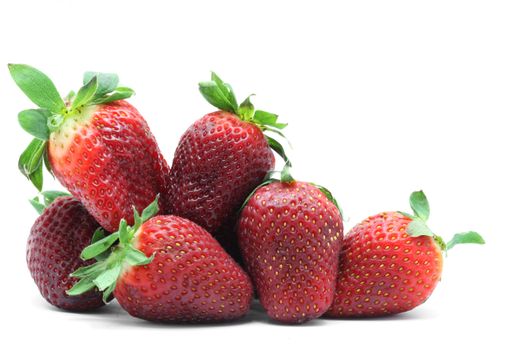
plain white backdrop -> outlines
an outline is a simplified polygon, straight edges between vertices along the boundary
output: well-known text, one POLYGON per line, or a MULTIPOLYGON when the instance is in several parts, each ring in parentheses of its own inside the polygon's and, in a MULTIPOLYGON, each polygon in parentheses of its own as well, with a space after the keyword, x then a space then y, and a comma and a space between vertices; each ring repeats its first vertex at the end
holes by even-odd
MULTIPOLYGON (((300 1, 195 1, 178 4, 173 1, 17 1, 0 2, 0 101, 2 121, 1 151, 2 163, 2 238, 1 299, 2 345, 60 349, 117 348, 184 348, 189 346, 223 348, 318 348, 325 346, 400 348, 404 349, 453 347, 523 349, 524 280, 523 249, 524 245, 525 147, 525 7, 522 1, 300 1), (208 79, 212 69, 233 85, 239 99, 256 92, 255 106, 276 113, 290 126, 285 131, 293 144, 294 177, 323 184, 335 193, 347 216, 346 230, 367 216, 385 210, 407 210, 410 191, 424 189, 431 203, 431 227, 443 236, 470 229, 478 230, 486 239, 486 246, 457 246, 446 259, 443 279, 432 297, 418 309, 399 316, 374 320, 317 320, 296 328, 269 323, 262 311, 254 311, 244 320, 232 325, 196 326, 160 326, 131 318, 114 303, 95 314, 66 314, 47 305, 34 286, 25 264, 25 242, 36 214, 26 200, 36 192, 17 170, 17 158, 31 138, 18 127, 16 113, 32 105, 10 79, 6 63, 28 63, 48 73, 63 94, 80 86, 85 69, 119 73, 122 83, 135 89, 137 95, 130 100, 148 121, 169 164, 181 134, 196 119, 213 110, 198 93, 197 82, 208 79)), ((59 186, 48 177, 44 188, 55 189, 59 186)))

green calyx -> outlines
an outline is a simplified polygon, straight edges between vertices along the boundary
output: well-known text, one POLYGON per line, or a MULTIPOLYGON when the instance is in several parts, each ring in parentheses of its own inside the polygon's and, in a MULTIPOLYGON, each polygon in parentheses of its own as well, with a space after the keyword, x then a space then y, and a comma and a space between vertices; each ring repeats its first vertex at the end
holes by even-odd
POLYGON ((42 214, 45 208, 49 206, 56 199, 60 197, 68 196, 72 196, 69 193, 60 191, 44 191, 39 193, 42 198, 41 202, 39 196, 35 196, 33 199, 29 200, 30 203, 35 209, 39 214, 42 214))
POLYGON ((101 229, 97 229, 93 236, 92 243, 83 250, 80 257, 84 260, 96 259, 97 262, 89 266, 79 268, 70 275, 79 279, 79 280, 72 288, 67 291, 67 295, 79 295, 95 288, 103 293, 103 299, 106 303, 115 288, 120 274, 128 267, 146 265, 150 263, 154 258, 154 254, 148 257, 142 252, 133 246, 133 241, 135 234, 144 222, 155 216, 159 212, 158 197, 147 207, 143 211, 141 215, 134 208, 134 225, 130 227, 124 219, 121 220, 118 231, 106 236, 101 229))
POLYGON ((411 194, 410 199, 410 205, 414 213, 413 215, 405 212, 398 212, 401 214, 413 220, 408 224, 407 233, 412 237, 425 236, 432 237, 441 250, 446 252, 458 244, 485 244, 484 240, 480 234, 474 231, 463 232, 455 234, 451 240, 445 243, 444 239, 432 232, 427 223, 430 213, 429 204, 426 196, 423 191, 416 191, 411 194))
POLYGON ((12 77, 15 82, 31 101, 39 107, 38 109, 29 109, 18 113, 18 120, 21 127, 34 137, 34 138, 19 158, 19 169, 36 187, 41 192, 43 184, 43 165, 52 174, 48 158, 47 143, 51 133, 59 129, 66 119, 81 114, 85 107, 102 104, 131 97, 134 93, 132 89, 118 86, 118 76, 114 74, 90 72, 85 72, 83 86, 76 92, 71 92, 65 99, 61 98, 53 82, 42 72, 30 66, 22 64, 9 64, 8 68, 12 77))
MULTIPOLYGON (((260 188, 272 183, 277 182, 281 182, 287 184, 291 184, 296 181, 291 174, 291 162, 287 160, 283 168, 279 173, 274 171, 268 172, 265 178, 262 183, 257 186, 247 197, 239 210, 239 214, 247 204, 250 199, 255 193, 260 188), (281 175, 278 179, 273 176, 277 174, 281 175)), ((336 206, 342 218, 343 217, 343 213, 342 209, 336 199, 331 192, 327 188, 320 185, 313 183, 309 183, 319 189, 327 198, 330 201, 336 206)))
POLYGON ((223 111, 229 112, 234 114, 244 121, 252 123, 258 126, 265 134, 269 146, 286 161, 288 160, 283 147, 277 140, 267 135, 268 131, 286 139, 281 130, 285 128, 287 124, 278 122, 278 115, 268 112, 260 110, 256 110, 250 99, 253 95, 248 96, 239 106, 232 88, 229 84, 220 79, 218 75, 212 72, 210 81, 200 82, 199 89, 204 98, 212 105, 223 111))

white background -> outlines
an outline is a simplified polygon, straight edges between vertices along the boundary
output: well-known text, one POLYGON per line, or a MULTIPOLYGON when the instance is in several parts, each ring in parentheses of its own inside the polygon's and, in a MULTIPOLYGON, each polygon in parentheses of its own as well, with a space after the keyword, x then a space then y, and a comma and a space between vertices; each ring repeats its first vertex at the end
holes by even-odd
MULTIPOLYGON (((210 346, 217 348, 255 348, 343 346, 352 349, 371 347, 412 349, 450 346, 523 348, 524 278, 524 182, 525 10, 521 1, 367 1, 359 2, 193 1, 178 5, 173 1, 90 1, 2 1, 0 8, 0 80, 2 183, 2 241, 1 304, 2 343, 55 349, 114 348, 176 348, 210 346), (137 95, 131 100, 148 121, 169 163, 181 134, 196 119, 213 110, 198 93, 197 81, 206 80, 213 69, 234 86, 239 99, 256 92, 255 107, 278 113, 289 126, 285 132, 293 144, 294 176, 330 187, 348 215, 347 230, 367 216, 385 210, 408 210, 409 192, 423 188, 431 201, 433 230, 447 237, 462 230, 477 229, 487 240, 486 246, 459 246, 447 257, 442 281, 429 301, 410 313, 376 320, 316 321, 297 327, 270 324, 262 311, 253 311, 246 319, 233 325, 195 326, 160 326, 131 318, 115 303, 92 315, 64 313, 45 304, 34 285, 25 266, 25 241, 36 215, 26 201, 36 192, 17 170, 17 157, 31 138, 18 127, 16 113, 32 105, 9 78, 6 63, 30 63, 50 75, 62 93, 79 88, 84 70, 118 72, 124 85, 135 88, 137 95)), ((46 189, 58 187, 47 177, 46 189)))

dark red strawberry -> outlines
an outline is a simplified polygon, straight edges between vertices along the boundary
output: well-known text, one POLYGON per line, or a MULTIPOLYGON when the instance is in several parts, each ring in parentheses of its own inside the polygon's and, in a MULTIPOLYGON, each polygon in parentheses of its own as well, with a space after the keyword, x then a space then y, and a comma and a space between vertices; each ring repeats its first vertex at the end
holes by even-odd
POLYGON ((286 125, 277 122, 277 115, 254 109, 248 97, 239 107, 231 87, 220 80, 218 76, 212 73, 212 81, 200 83, 200 91, 209 102, 221 110, 209 114, 198 120, 184 133, 176 150, 170 174, 169 199, 173 213, 196 222, 211 233, 233 252, 235 251, 235 234, 232 228, 236 221, 236 214, 244 200, 253 189, 263 181, 267 173, 273 169, 275 161, 271 149, 275 149, 280 154, 284 156, 282 146, 274 139, 264 134, 265 130, 279 133, 286 125))
MULTIPOLYGON (((47 204, 60 194, 45 210, 44 205, 33 199, 32 204, 39 210, 43 211, 32 227, 27 246, 27 262, 31 275, 42 295, 49 303, 59 308, 71 311, 87 311, 103 306, 102 294, 94 291, 78 296, 70 296, 65 293, 78 279, 68 276, 79 267, 87 266, 95 261, 82 261, 79 256, 83 248, 90 244, 93 234, 99 225, 83 206, 80 201, 70 196, 63 196, 65 193, 43 192, 44 197, 47 204)), ((103 235, 102 231, 98 231, 99 235, 103 235)))
POLYGON ((249 309, 252 293, 252 287, 248 276, 222 248, 216 240, 202 228, 189 220, 175 216, 154 216, 158 209, 155 202, 144 210, 141 217, 136 214, 134 227, 129 227, 123 219, 119 231, 88 247, 83 251, 82 256, 87 259, 109 251, 109 247, 119 239, 118 245, 114 246, 106 258, 89 267, 77 270, 73 275, 82 279, 68 293, 72 295, 77 295, 96 287, 107 296, 113 292, 120 305, 133 316, 152 321, 171 322, 214 322, 232 320, 244 316, 249 309))
POLYGON ((35 137, 20 158, 19 168, 35 185, 40 190, 42 186, 42 169, 44 164, 72 194, 79 199, 92 216, 108 231, 117 230, 121 217, 132 222, 133 218, 132 205, 141 211, 153 200, 158 193, 164 193, 169 169, 146 122, 134 107, 124 100, 134 94, 130 88, 118 87, 118 78, 115 74, 86 73, 84 77, 84 86, 75 94, 70 94, 63 102, 52 82, 42 72, 25 65, 9 65, 10 72, 15 81, 27 96, 41 108, 22 111, 19 115, 19 121, 22 127, 35 137))
POLYGON ((458 234, 447 244, 430 230, 426 224, 429 214, 429 205, 423 191, 411 194, 410 203, 415 215, 398 212, 386 212, 368 218, 353 228, 344 240, 338 275, 336 295, 333 304, 326 315, 334 317, 363 317, 380 316, 408 311, 425 302, 432 292, 441 278, 442 268, 442 251, 446 251, 460 243, 485 243, 478 233, 472 231, 458 234))
POLYGON ((244 261, 255 285, 262 305, 272 319, 287 323, 300 323, 319 317, 329 308, 334 296, 338 259, 343 237, 343 224, 340 212, 332 196, 326 189, 310 183, 295 181, 289 176, 287 166, 280 181, 273 181, 258 188, 248 200, 240 215, 237 234, 244 261))

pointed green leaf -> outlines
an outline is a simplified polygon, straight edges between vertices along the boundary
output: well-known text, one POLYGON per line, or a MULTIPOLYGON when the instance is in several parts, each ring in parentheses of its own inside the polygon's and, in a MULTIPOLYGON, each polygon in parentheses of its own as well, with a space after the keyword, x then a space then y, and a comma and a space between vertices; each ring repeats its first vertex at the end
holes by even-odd
POLYGON ((11 75, 15 82, 31 101, 40 107, 52 111, 50 112, 61 113, 65 109, 65 105, 52 81, 42 72, 30 66, 22 64, 9 64, 8 67, 11 75))
POLYGON ((23 175, 29 178, 29 175, 37 170, 37 168, 41 165, 42 161, 42 156, 47 145, 46 141, 34 138, 20 156, 18 166, 23 175))
POLYGON ((70 289, 65 292, 70 296, 74 296, 82 294, 94 288, 96 286, 95 285, 90 278, 84 278, 79 281, 70 289))
POLYGON ((85 72, 84 77, 83 83, 86 84, 94 77, 96 76, 98 81, 98 85, 96 93, 96 96, 102 96, 115 90, 118 85, 119 79, 117 74, 107 73, 94 72, 88 71, 90 72, 85 72))
POLYGON ((84 260, 88 260, 93 258, 109 249, 119 238, 119 234, 120 233, 116 232, 90 245, 83 250, 80 257, 84 260))
POLYGON ((285 162, 290 162, 289 158, 288 158, 282 145, 276 140, 269 136, 265 135, 265 137, 268 143, 269 147, 275 151, 285 162))
POLYGON ((240 104, 238 111, 238 113, 241 118, 241 119, 249 121, 253 118, 255 112, 254 107, 250 100, 250 97, 254 95, 253 94, 249 96, 240 104))
POLYGON ((416 191, 411 194, 410 199, 410 203, 411 207, 416 215, 417 216, 424 221, 427 221, 429 217, 429 204, 427 199, 423 191, 416 191))
POLYGON ((38 213, 38 214, 42 214, 45 208, 45 205, 41 203, 40 202, 38 197, 34 197, 33 199, 29 200, 30 203, 35 209, 38 213))
POLYGON ((47 207, 48 206, 56 199, 60 197, 68 196, 72 196, 69 193, 60 191, 43 191, 41 193, 43 197, 45 206, 47 207))
POLYGON ((411 219, 415 219, 416 217, 414 215, 401 211, 399 211, 397 212, 411 219))
POLYGON ((268 112, 260 110, 256 110, 254 114, 253 118, 255 122, 259 124, 264 126, 268 126, 279 129, 284 129, 287 125, 288 124, 282 123, 277 123, 278 115, 268 112))
POLYGON ((134 95, 134 90, 130 88, 126 87, 117 87, 114 91, 103 96, 95 98, 96 99, 92 100, 90 104, 94 105, 103 104, 109 103, 114 101, 127 99, 128 98, 134 95))
POLYGON ((98 81, 95 75, 89 82, 80 88, 72 104, 72 109, 78 108, 88 104, 92 101, 94 97, 98 87, 98 81))
POLYGON ((158 203, 159 197, 159 195, 157 195, 153 202, 146 207, 142 212, 141 219, 142 222, 145 222, 158 213, 159 209, 158 203))
POLYGON ((288 161, 287 160, 281 172, 281 182, 288 183, 294 182, 296 180, 292 177, 291 172, 291 163, 288 161))
POLYGON ((125 258, 125 262, 132 266, 137 266, 149 264, 154 258, 155 254, 153 254, 149 257, 148 257, 141 251, 135 248, 130 246, 126 252, 125 258))
POLYGON ((331 192, 326 188, 322 186, 312 183, 312 185, 313 185, 319 189, 327 198, 329 200, 336 206, 340 213, 341 217, 343 217, 343 213, 342 209, 336 199, 331 192))
POLYGON ((212 82, 203 82, 199 83, 199 90, 204 98, 212 105, 218 109, 232 113, 236 113, 237 108, 228 99, 222 92, 218 87, 215 82, 211 81, 212 82))
POLYGON ((28 175, 29 179, 37 189, 39 191, 41 191, 43 187, 43 160, 41 157, 40 160, 36 169, 28 175))
POLYGON ((453 238, 446 244, 446 249, 448 250, 452 249, 455 245, 460 244, 485 244, 485 242, 481 235, 479 233, 472 231, 467 231, 469 232, 459 233, 455 234, 453 238))
POLYGON ((18 120, 21 127, 27 132, 33 136, 41 140, 45 140, 49 139, 49 130, 47 125, 47 121, 51 114, 52 113, 45 109, 30 109, 22 111, 18 115, 18 120))
POLYGON ((131 237, 130 236, 130 232, 129 232, 127 223, 125 219, 121 219, 119 225, 118 233, 119 235, 119 241, 124 244, 128 244, 131 237))
POLYGON ((116 264, 116 265, 106 270, 96 277, 93 281, 93 282, 97 287, 100 290, 104 290, 116 282, 119 276, 121 271, 122 265, 118 264, 116 264))
POLYGON ((227 83, 223 82, 223 81, 215 72, 211 72, 211 80, 216 83, 218 88, 220 89, 222 93, 227 99, 230 103, 234 109, 235 113, 236 112, 238 108, 238 104, 235 95, 231 86, 227 83))
POLYGON ((103 295, 103 302, 107 304, 109 299, 111 296, 116 286, 117 281, 114 281, 109 287, 104 290, 103 295))
POLYGON ((411 236, 415 237, 422 236, 434 236, 433 232, 429 228, 424 221, 419 218, 414 218, 409 224, 407 229, 407 233, 411 236))
POLYGON ((95 276, 97 275, 104 270, 106 266, 104 262, 97 262, 93 264, 88 266, 84 266, 79 268, 69 275, 72 277, 81 278, 83 278, 89 276, 95 276))

